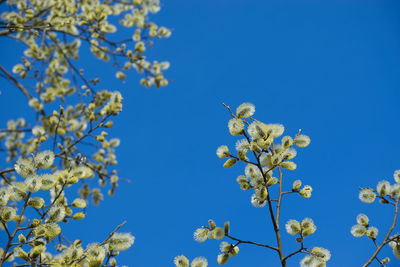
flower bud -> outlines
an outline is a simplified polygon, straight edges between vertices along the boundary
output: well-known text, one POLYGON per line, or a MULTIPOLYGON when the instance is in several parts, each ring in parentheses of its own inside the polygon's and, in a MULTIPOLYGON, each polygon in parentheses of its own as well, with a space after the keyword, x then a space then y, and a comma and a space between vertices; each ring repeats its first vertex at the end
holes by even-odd
POLYGON ((30 198, 28 201, 28 205, 36 209, 39 209, 43 207, 44 203, 44 199, 39 197, 33 197, 35 198, 30 198))
POLYGON ((224 227, 225 235, 228 235, 229 234, 230 222, 228 221, 224 223, 224 227))
POLYGON ((239 247, 238 246, 234 246, 229 252, 230 253, 228 253, 230 257, 234 257, 238 254, 239 250, 239 247))
POLYGON ((208 222, 209 226, 211 229, 215 229, 216 228, 216 224, 215 223, 211 218, 208 222))
POLYGON ((228 159, 224 164, 223 167, 225 168, 229 168, 235 165, 237 161, 236 159, 232 158, 228 159))
POLYGON ((8 207, 4 207, 1 211, 1 219, 5 222, 7 222, 13 220, 16 215, 16 210, 14 208, 8 207))
POLYGON ((111 128, 113 125, 113 121, 109 121, 103 126, 106 128, 111 128))
POLYGON ((217 258, 217 261, 219 265, 224 265, 228 260, 229 259, 229 255, 225 253, 223 254, 219 254, 217 258))
POLYGON ((39 223, 42 222, 38 219, 33 219, 32 223, 32 227, 35 227, 41 224, 39 223))
POLYGON ((77 213, 75 213, 72 218, 75 220, 80 220, 85 218, 85 213, 81 212, 77 213))
POLYGON ((24 235, 23 234, 19 234, 18 237, 19 242, 21 243, 25 243, 26 239, 24 235))
POLYGON ((294 170, 298 167, 297 166, 294 162, 288 161, 284 161, 286 162, 282 162, 281 166, 286 169, 290 170, 294 170))
POLYGON ((293 182, 292 191, 298 191, 301 186, 302 183, 301 180, 296 180, 293 182))

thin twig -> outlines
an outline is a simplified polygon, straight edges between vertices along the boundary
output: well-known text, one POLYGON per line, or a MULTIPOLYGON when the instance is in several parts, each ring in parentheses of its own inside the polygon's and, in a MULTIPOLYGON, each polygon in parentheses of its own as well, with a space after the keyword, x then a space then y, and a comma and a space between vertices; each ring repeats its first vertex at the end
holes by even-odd
POLYGON ((126 221, 124 221, 124 222, 117 226, 114 230, 114 231, 109 234, 109 236, 99 245, 103 245, 106 244, 109 239, 113 236, 115 232, 119 230, 122 226, 126 224, 126 221))
POLYGON ((4 67, 0 65, 0 70, 6 75, 8 80, 21 90, 29 99, 30 99, 34 98, 32 96, 21 83, 14 78, 4 67))
POLYGON ((264 244, 259 243, 250 241, 244 241, 226 234, 226 237, 239 242, 235 245, 237 245, 241 243, 250 244, 254 245, 268 248, 273 250, 278 251, 278 248, 264 244))
POLYGON ((395 203, 395 212, 392 224, 387 233, 384 239, 380 245, 377 248, 373 254, 363 266, 364 267, 366 267, 370 265, 380 251, 383 247, 384 245, 388 243, 388 239, 396 224, 398 215, 398 210, 399 198, 395 203))

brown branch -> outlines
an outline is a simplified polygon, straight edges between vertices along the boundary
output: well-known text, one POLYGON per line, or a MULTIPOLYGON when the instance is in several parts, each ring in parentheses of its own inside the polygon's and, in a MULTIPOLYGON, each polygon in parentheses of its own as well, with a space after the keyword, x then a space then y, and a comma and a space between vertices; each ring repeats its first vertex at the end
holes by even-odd
POLYGON ((126 225, 126 221, 124 221, 124 222, 117 226, 114 230, 114 231, 109 234, 109 236, 99 245, 103 245, 106 244, 109 239, 113 236, 115 232, 119 230, 125 223, 126 225))
MULTIPOLYGON (((382 267, 384 267, 384 264, 379 260, 377 256, 375 256, 375 259, 379 262, 382 267)), ((375 239, 371 239, 374 244, 377 249, 378 247, 377 243, 375 239)))
POLYGON ((399 199, 397 199, 395 203, 395 212, 392 224, 387 233, 384 239, 380 245, 378 246, 373 254, 363 266, 364 267, 365 267, 369 266, 383 247, 385 245, 389 242, 389 237, 394 228, 395 227, 398 215, 398 209, 399 199))
POLYGON ((251 244, 254 245, 268 248, 273 250, 278 251, 278 248, 264 244, 259 243, 250 241, 244 241, 226 234, 226 237, 239 242, 235 245, 237 245, 241 243, 247 244, 251 244))
POLYGON ((11 235, 9 231, 6 223, 2 221, 1 222, 7 234, 9 239, 11 239, 11 235))
POLYGON ((98 125, 88 131, 85 135, 81 136, 81 137, 71 144, 66 148, 65 148, 59 153, 55 155, 55 157, 59 157, 66 153, 67 153, 67 151, 73 147, 82 140, 88 136, 94 131, 99 128, 103 126, 104 121, 108 119, 110 115, 107 115, 102 119, 98 125))
POLYGON ((278 201, 276 209, 277 210, 276 215, 276 224, 279 226, 280 211, 281 207, 282 195, 283 195, 282 191, 283 181, 283 177, 281 167, 278 167, 280 177, 279 184, 279 194, 278 201))
MULTIPOLYGON (((115 233, 117 231, 125 224, 126 224, 126 221, 124 221, 124 222, 117 226, 108 236, 100 245, 101 246, 107 243, 107 242, 115 233)), ((82 261, 82 260, 86 258, 86 255, 83 255, 82 257, 77 260, 75 260, 69 263, 72 263, 76 261, 78 263, 82 261)), ((88 250, 86 249, 84 252, 85 252, 88 250)))
POLYGON ((50 36, 50 38, 54 43, 63 55, 65 60, 67 63, 71 68, 81 79, 85 84, 91 92, 95 94, 96 93, 94 89, 92 88, 90 84, 77 68, 75 67, 69 59, 67 55, 65 54, 63 50, 59 45, 57 40, 50 36))
POLYGON ((31 129, 0 129, 0 132, 12 133, 13 132, 30 132, 33 130, 31 129))
POLYGON ((301 246, 299 250, 298 248, 298 250, 291 253, 285 257, 284 258, 283 260, 285 261, 289 258, 299 253, 303 253, 303 251, 307 249, 304 248, 303 242, 301 242, 301 246))
MULTIPOLYGON (((282 266, 282 267, 286 267, 286 262, 284 258, 282 247, 279 224, 277 222, 272 205, 272 201, 270 197, 270 193, 267 187, 267 196, 268 208, 271 219, 273 226, 277 242, 278 250, 277 249, 282 266)), ((260 171, 263 177, 264 182, 266 183, 267 179, 260 162, 259 155, 254 151, 253 150, 253 154, 257 161, 257 164, 256 164, 260 171)), ((250 139, 248 135, 243 130, 243 134, 250 144, 250 139)), ((233 116, 234 116, 229 106, 227 106, 224 104, 222 105, 226 106, 233 116)), ((266 173, 267 173, 275 168, 276 168, 276 166, 272 166, 266 173)))
POLYGON ((231 106, 229 106, 224 103, 221 104, 228 109, 230 113, 233 118, 237 118, 236 117, 232 111, 230 107, 231 106))
POLYGON ((7 177, 3 174, 0 174, 0 178, 1 176, 7 184, 11 185, 11 183, 7 177))
POLYGON ((30 198, 31 194, 31 192, 29 192, 25 198, 25 201, 23 207, 20 212, 19 217, 12 235, 8 237, 10 238, 9 239, 5 248, 2 256, 0 260, 0 265, 1 267, 4 262, 4 261, 12 255, 12 252, 8 253, 8 256, 7 253, 8 251, 11 247, 12 240, 13 240, 15 236, 18 231, 18 228, 22 220, 22 217, 27 206, 29 198, 30 198))
POLYGON ((8 80, 21 90, 29 99, 32 99, 33 97, 31 95, 24 86, 11 75, 4 67, 0 65, 0 70, 7 76, 7 80, 8 80))
MULTIPOLYGON (((65 189, 66 183, 62 185, 62 187, 59 193, 58 193, 53 201, 48 208, 47 211, 44 212, 41 217, 40 220, 43 220, 45 216, 50 209, 58 199, 61 195, 64 189, 65 189)), ((4 250, 3 259, 0 259, 0 265, 1 267, 3 262, 9 258, 12 254, 13 253, 9 253, 6 257, 6 250, 4 250)), ((27 205, 27 200, 30 198, 28 197, 27 196, 23 209, 21 210, 21 214, 19 219, 19 223, 20 223, 22 217, 21 216, 27 205)), ((16 233, 16 232, 27 228, 18 228, 19 224, 17 224, 12 237, 13 239, 16 233)), ((34 228, 31 228, 31 229, 25 238, 26 238, 27 241, 29 238, 33 233, 34 228)), ((15 249, 22 246, 24 244, 20 243, 15 249)), ((28 196, 32 195, 31 194, 31 192, 29 192, 28 196)), ((11 244, 12 239, 10 239, 9 242, 11 244)))
POLYGON ((1 175, 11 172, 15 171, 15 168, 11 168, 7 169, 0 171, 0 175, 1 175))

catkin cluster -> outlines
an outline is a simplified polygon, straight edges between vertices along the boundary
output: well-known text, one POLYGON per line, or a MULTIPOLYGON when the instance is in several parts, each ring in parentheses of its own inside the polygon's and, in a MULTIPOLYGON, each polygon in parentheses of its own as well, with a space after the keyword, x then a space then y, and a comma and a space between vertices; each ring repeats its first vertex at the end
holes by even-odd
POLYGON ((80 57, 86 49, 98 59, 105 62, 112 61, 116 78, 125 81, 131 68, 141 75, 140 84, 146 87, 154 86, 158 88, 168 85, 168 81, 163 74, 169 67, 169 62, 147 59, 146 54, 156 40, 167 38, 172 34, 169 29, 152 21, 151 17, 160 11, 161 4, 158 0, 108 1, 104 0, 11 0, 2 2, 2 26, 0 36, 19 42, 24 47, 15 65, 9 70, 0 65, 0 73, 15 90, 19 90, 26 98, 27 103, 32 109, 32 116, 9 120, 5 128, 0 129, 0 146, 8 168, 0 169, 0 227, 5 237, 0 246, 0 266, 7 260, 16 264, 36 266, 116 266, 116 255, 132 246, 134 238, 131 234, 117 232, 120 226, 101 242, 85 245, 79 240, 70 241, 63 232, 63 226, 67 223, 85 219, 90 203, 97 205, 104 199, 102 187, 106 188, 110 196, 115 194, 118 184, 125 179, 118 176, 116 150, 121 141, 111 136, 109 131, 113 126, 112 118, 119 115, 123 108, 121 91, 100 88, 103 77, 92 77, 86 74, 80 57), (121 27, 129 29, 121 31, 121 27))
MULTIPOLYGON (((250 202, 255 208, 262 208, 266 207, 271 216, 273 228, 277 237, 278 242, 277 246, 241 240, 231 235, 229 231, 230 225, 227 221, 223 227, 216 227, 214 221, 210 220, 208 225, 197 229, 194 234, 194 239, 199 242, 203 242, 209 239, 221 240, 225 238, 235 241, 230 243, 223 241, 220 245, 221 252, 217 257, 217 263, 221 265, 227 263, 229 259, 237 255, 239 251, 239 245, 246 243, 268 248, 278 252, 282 265, 286 267, 286 261, 292 256, 299 253, 307 255, 300 262, 301 267, 324 267, 331 257, 329 250, 320 247, 308 248, 304 247, 304 238, 316 232, 316 227, 312 219, 308 218, 303 219, 301 223, 296 220, 292 219, 286 223, 285 228, 288 234, 296 236, 296 241, 302 246, 299 250, 284 257, 282 245, 282 240, 279 226, 280 206, 284 196, 289 194, 298 195, 304 198, 311 198, 312 188, 309 184, 302 186, 301 179, 290 182, 290 189, 284 189, 283 170, 294 171, 298 165, 293 161, 297 154, 297 148, 306 148, 310 143, 310 138, 299 131, 294 137, 287 135, 283 136, 285 129, 282 124, 274 123, 265 123, 254 118, 255 106, 250 103, 244 103, 238 106, 235 113, 226 105, 232 117, 228 123, 228 130, 230 134, 238 139, 235 144, 235 150, 231 150, 227 145, 219 146, 216 152, 218 157, 225 160, 223 167, 230 168, 240 162, 245 165, 243 174, 239 175, 236 180, 242 191, 252 191, 250 202)), ((180 265, 175 262, 178 267, 187 265, 180 265)))

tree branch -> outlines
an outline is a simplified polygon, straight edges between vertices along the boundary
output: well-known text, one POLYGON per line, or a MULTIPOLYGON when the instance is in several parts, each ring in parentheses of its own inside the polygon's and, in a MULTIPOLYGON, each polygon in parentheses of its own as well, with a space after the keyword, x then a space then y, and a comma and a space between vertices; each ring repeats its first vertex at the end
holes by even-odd
POLYGON ((383 246, 387 244, 388 242, 389 237, 394 228, 395 227, 398 215, 398 210, 399 198, 395 203, 395 212, 392 224, 387 233, 384 239, 380 245, 378 246, 373 254, 363 266, 364 267, 365 267, 369 266, 383 247, 383 246))
POLYGON ((30 99, 34 98, 31 95, 22 84, 13 77, 1 64, 0 66, 0 70, 6 75, 7 79, 17 87, 30 99))
POLYGON ((273 250, 278 251, 278 248, 264 244, 259 243, 250 241, 244 241, 226 234, 226 238, 227 237, 233 240, 238 241, 238 244, 235 245, 237 245, 241 243, 250 244, 254 245, 268 248, 273 250))

